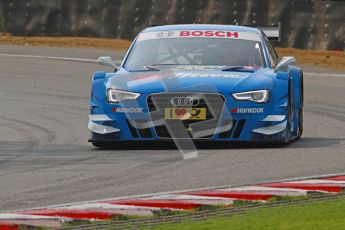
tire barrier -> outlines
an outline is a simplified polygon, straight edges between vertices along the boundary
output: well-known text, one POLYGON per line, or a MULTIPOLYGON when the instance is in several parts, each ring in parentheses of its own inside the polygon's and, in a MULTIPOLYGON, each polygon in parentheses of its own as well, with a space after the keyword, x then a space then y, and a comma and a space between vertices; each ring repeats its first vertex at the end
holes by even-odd
POLYGON ((198 23, 221 24, 258 25, 282 24, 282 40, 279 46, 309 49, 330 49, 345 50, 345 1, 305 0, 234 0, 230 1, 224 0, 168 0, 164 1, 154 0, 20 0, 0 0, 0 31, 18 35, 34 36, 38 35, 47 36, 82 36, 133 39, 140 30, 153 24, 175 24, 198 23))

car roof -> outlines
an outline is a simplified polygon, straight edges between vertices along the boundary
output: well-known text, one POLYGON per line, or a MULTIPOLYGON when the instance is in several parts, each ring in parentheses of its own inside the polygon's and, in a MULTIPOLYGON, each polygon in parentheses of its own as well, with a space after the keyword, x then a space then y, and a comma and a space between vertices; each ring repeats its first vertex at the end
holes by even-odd
POLYGON ((161 31, 182 30, 214 30, 231 31, 246 32, 250 32, 258 34, 261 34, 261 31, 259 29, 245 26, 227 25, 206 24, 178 24, 174 25, 170 25, 156 26, 147 28, 141 32, 156 32, 161 31))

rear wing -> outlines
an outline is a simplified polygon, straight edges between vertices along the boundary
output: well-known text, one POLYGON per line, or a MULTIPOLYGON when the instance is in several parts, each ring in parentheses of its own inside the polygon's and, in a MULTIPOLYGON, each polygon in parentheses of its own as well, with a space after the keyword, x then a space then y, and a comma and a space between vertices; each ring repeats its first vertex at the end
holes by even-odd
MULTIPOLYGON (((274 25, 242 25, 248 27, 256 28, 262 31, 267 37, 270 41, 275 41, 280 42, 281 40, 281 23, 279 22, 278 24, 274 25)), ((160 24, 154 24, 150 22, 150 27, 160 26, 158 25, 160 24)), ((237 23, 236 25, 238 25, 237 23)))
POLYGON ((270 41, 276 41, 280 42, 281 40, 281 23, 276 24, 278 25, 273 25, 259 26, 255 26, 255 28, 259 29, 264 32, 267 37, 270 41))
POLYGON ((248 25, 248 27, 251 27, 256 28, 260 30, 265 33, 265 34, 270 41, 276 41, 280 42, 281 40, 281 23, 276 24, 278 25, 262 25, 264 26, 256 25, 248 25))

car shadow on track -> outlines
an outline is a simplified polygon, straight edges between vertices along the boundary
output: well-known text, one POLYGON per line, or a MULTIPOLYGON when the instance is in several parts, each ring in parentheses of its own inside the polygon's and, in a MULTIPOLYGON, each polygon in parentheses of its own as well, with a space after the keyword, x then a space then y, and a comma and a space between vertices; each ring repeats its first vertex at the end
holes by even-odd
MULTIPOLYGON (((341 142, 345 142, 345 138, 330 138, 310 137, 306 137, 287 145, 279 143, 262 143, 240 142, 195 142, 196 149, 236 149, 271 148, 318 148, 335 146, 341 142)), ((175 143, 171 141, 146 141, 144 142, 128 142, 110 143, 103 148, 94 148, 93 150, 177 150, 175 143)))
POLYGON ((314 137, 304 137, 299 140, 287 146, 289 148, 326 148, 335 146, 341 143, 341 142, 345 143, 345 138, 334 138, 314 137))

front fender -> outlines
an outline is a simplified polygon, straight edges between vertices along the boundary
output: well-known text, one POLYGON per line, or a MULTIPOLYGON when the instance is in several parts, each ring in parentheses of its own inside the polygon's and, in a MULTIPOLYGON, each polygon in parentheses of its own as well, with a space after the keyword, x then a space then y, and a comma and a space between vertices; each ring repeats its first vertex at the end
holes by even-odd
POLYGON ((272 99, 278 107, 283 108, 287 108, 289 80, 289 74, 286 72, 285 72, 279 71, 281 72, 277 72, 277 73, 273 89, 272 88, 271 97, 272 99))
POLYGON ((103 114, 103 108, 102 104, 104 103, 105 99, 105 86, 106 72, 104 71, 97 71, 99 72, 95 72, 92 78, 91 90, 90 105, 90 114, 103 114))
POLYGON ((303 74, 302 69, 294 66, 290 66, 288 70, 292 85, 292 92, 293 108, 297 110, 303 107, 303 74))

